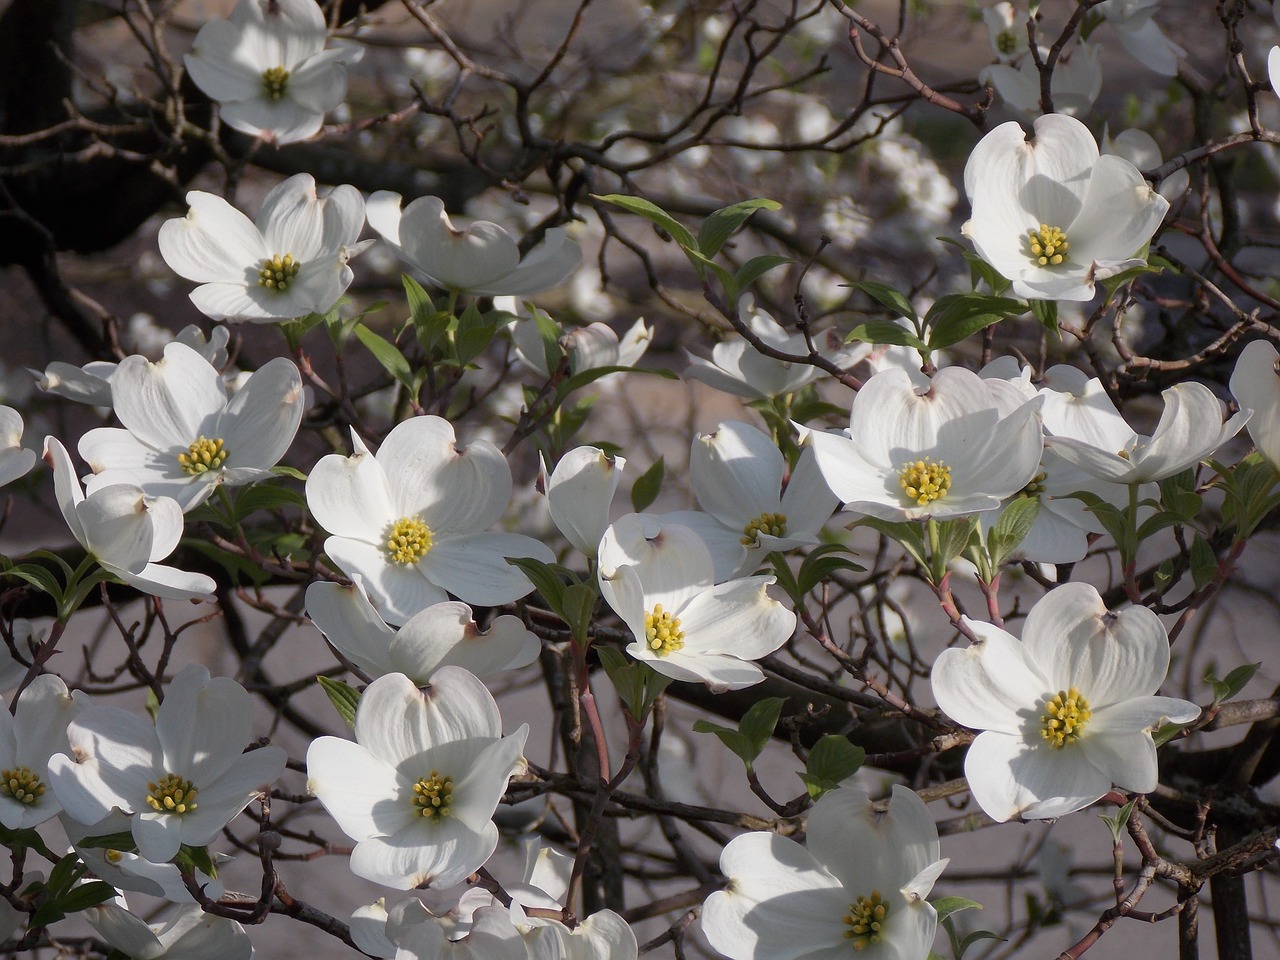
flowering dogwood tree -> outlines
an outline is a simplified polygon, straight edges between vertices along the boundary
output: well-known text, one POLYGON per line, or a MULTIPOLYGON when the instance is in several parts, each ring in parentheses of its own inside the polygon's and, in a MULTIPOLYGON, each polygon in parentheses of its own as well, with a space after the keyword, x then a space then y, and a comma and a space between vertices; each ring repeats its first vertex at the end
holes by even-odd
POLYGON ((636 960, 640 955, 754 960, 955 960, 1113 951, 1246 960, 1279 925, 1273 867, 1280 858, 1276 529, 1280 512, 1280 4, 1178 0, 845 3, 840 0, 437 2, 433 0, 7 0, 0 21, 0 241, 8 337, 0 361, 0 639, 0 954, 140 959, 367 956, 403 960, 636 960))

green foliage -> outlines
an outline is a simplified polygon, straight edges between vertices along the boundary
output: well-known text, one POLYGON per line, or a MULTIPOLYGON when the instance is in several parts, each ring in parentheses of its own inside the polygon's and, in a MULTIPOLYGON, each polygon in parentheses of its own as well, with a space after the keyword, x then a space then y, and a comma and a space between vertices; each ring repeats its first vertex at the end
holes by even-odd
POLYGON ((840 783, 852 776, 860 769, 865 759, 865 750, 849 741, 846 737, 827 733, 816 743, 808 755, 805 773, 799 774, 811 797, 816 799, 825 793, 838 787, 840 783))
POLYGON ((932 351, 950 346, 1007 317, 1019 316, 1027 312, 1028 306, 1021 301, 1002 297, 974 294, 950 294, 942 297, 927 311, 924 322, 928 332, 928 349, 932 351))
POLYGON ((1099 815, 1099 819, 1105 823, 1111 832, 1114 844, 1119 845, 1123 834, 1137 803, 1136 797, 1119 808, 1113 816, 1099 815))
POLYGON ((749 773, 753 768, 754 762, 762 752, 772 737, 786 700, 782 698, 767 698, 756 703, 745 713, 736 730, 705 720, 695 721, 693 728, 697 733, 714 733, 726 747, 741 759, 749 773))
POLYGON ((1213 707, 1217 707, 1221 704, 1236 697, 1244 688, 1261 667, 1261 662, 1236 666, 1221 680, 1217 679, 1211 667, 1206 670, 1203 679, 1210 687, 1213 693, 1213 707))
POLYGON ((670 678, 657 673, 648 664, 630 658, 612 647, 596 646, 596 652, 625 709, 637 723, 643 723, 651 710, 653 704, 671 682, 670 678))
POLYGON ((35 881, 24 890, 24 895, 34 897, 39 904, 30 921, 31 928, 46 926, 63 919, 69 914, 84 910, 117 896, 117 891, 109 884, 99 880, 77 883, 89 872, 75 853, 69 853, 57 861, 46 881, 35 881))
POLYGON ((642 512, 656 500, 660 492, 665 473, 665 465, 664 458, 660 456, 634 483, 631 492, 631 501, 633 509, 637 513, 642 512))
MULTIPOLYGON (((914 308, 906 296, 889 285, 876 281, 859 281, 850 285, 861 291, 899 317, 909 319, 918 326, 919 318, 914 308)), ((870 342, 893 342, 891 341, 866 341, 870 342)), ((901 345, 912 345, 905 343, 901 345)), ((860 337, 856 339, 866 339, 860 337)))
POLYGON ((316 679, 339 715, 349 726, 354 727, 355 719, 361 695, 358 691, 340 680, 320 675, 316 679))

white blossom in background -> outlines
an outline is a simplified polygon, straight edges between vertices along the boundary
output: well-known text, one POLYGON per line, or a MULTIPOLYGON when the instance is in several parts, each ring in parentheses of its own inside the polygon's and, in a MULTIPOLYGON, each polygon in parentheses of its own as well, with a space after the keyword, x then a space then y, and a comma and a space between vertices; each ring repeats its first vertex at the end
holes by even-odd
POLYGON ((140 855, 156 864, 173 860, 181 845, 202 846, 217 837, 224 826, 283 773, 287 756, 279 746, 265 746, 243 752, 252 739, 253 699, 238 683, 227 677, 211 678, 206 667, 195 663, 182 669, 171 682, 154 721, 115 707, 91 704, 68 726, 69 752, 50 759, 51 786, 67 815, 86 826, 99 823, 116 809, 131 816, 130 829, 140 855))
MULTIPOLYGON (((1075 116, 1088 113, 1101 90, 1103 77, 1099 57, 1101 47, 1080 42, 1056 64, 1049 86, 1054 108, 1059 114, 1075 116)), ((985 67, 978 73, 979 81, 994 88, 1010 109, 1027 118, 1037 117, 1042 113, 1041 96, 1041 74, 1031 56, 1025 53, 1017 64, 999 63, 985 67)), ((1049 56, 1049 48, 1041 47, 1039 51, 1043 62, 1049 56)), ((1024 43, 1026 39, 1025 28, 1022 32, 1024 43)))
POLYGON ((1026 26, 1026 20, 1018 17, 1012 3, 1007 0, 1001 1, 983 10, 982 15, 993 50, 1001 61, 1010 61, 1029 50, 1029 38, 1026 26))
MULTIPOLYGON (((611 327, 600 321, 566 331, 557 340, 568 353, 569 369, 572 374, 608 366, 634 366, 648 349, 653 337, 653 331, 641 317, 620 337, 611 327)), ((514 314, 519 318, 509 327, 517 358, 526 366, 547 378, 554 372, 549 366, 540 330, 534 315, 537 308, 514 297, 496 297, 493 304, 497 309, 514 314)))
POLYGON ((117 484, 99 489, 86 498, 69 455, 57 438, 47 437, 45 443, 45 460, 53 468, 55 497, 65 521, 78 542, 104 569, 145 593, 168 599, 212 600, 216 583, 207 575, 189 572, 159 563, 177 547, 184 531, 182 507, 169 497, 149 497, 137 484, 117 484))
POLYGON ((497 605, 514 601, 534 589, 528 579, 504 557, 530 557, 551 563, 555 554, 541 542, 519 534, 485 532, 500 520, 512 497, 512 478, 506 459, 492 443, 478 439, 459 452, 452 425, 437 416, 420 416, 398 423, 373 455, 353 429, 353 455, 327 454, 314 467, 306 483, 306 500, 317 522, 332 535, 325 541, 325 551, 348 576, 361 576, 368 595, 384 620, 400 625, 427 606, 448 600, 450 594, 472 605, 497 605))
POLYGON ((60 678, 50 673, 37 676, 23 691, 12 714, 0 706, 0 824, 11 830, 32 828, 58 815, 62 808, 49 786, 48 764, 51 755, 68 750, 67 726, 90 703, 86 694, 79 692, 71 693, 60 678))
POLYGON ((1258 450, 1274 465, 1280 468, 1280 366, 1280 355, 1274 345, 1265 340, 1257 340, 1248 344, 1238 357, 1230 379, 1230 389, 1242 410, 1252 410, 1248 423, 1249 434, 1258 450))
POLYGON ((161 227, 156 241, 167 265, 182 277, 200 284, 189 296, 200 311, 214 320, 264 322, 285 320, 330 310, 355 278, 347 262, 373 241, 357 242, 364 225, 365 204, 359 191, 348 185, 335 187, 323 197, 317 195, 314 177, 303 172, 280 182, 266 195, 255 222, 217 195, 194 190, 185 195, 190 208, 186 217, 167 220, 161 227))
POLYGON ((170 913, 162 924, 149 925, 129 912, 124 897, 117 897, 84 911, 83 916, 103 939, 122 954, 134 960, 250 960, 253 954, 250 938, 238 922, 204 912, 197 904, 179 906, 170 913))
POLYGON ((23 447, 21 442, 24 429, 23 417, 11 407, 0 405, 0 486, 6 485, 26 475, 32 468, 37 460, 35 451, 23 447))
POLYGON ((1187 56, 1187 51, 1170 39, 1153 20, 1161 0, 1105 0, 1094 9, 1114 28, 1126 50, 1140 63, 1158 75, 1171 78, 1177 75, 1179 61, 1187 56))
POLYGON ((1088 380, 1079 372, 1068 382, 1063 370, 1058 389, 1044 392, 1043 416, 1046 433, 1045 444, 1056 454, 1099 479, 1113 483, 1130 484, 1162 480, 1193 466, 1209 456, 1244 427, 1250 413, 1244 409, 1223 422, 1224 406, 1207 386, 1194 382, 1179 383, 1163 391, 1164 409, 1151 437, 1137 434, 1117 411, 1097 378, 1088 380))
POLYGON ((580 264, 581 249, 562 227, 549 228, 541 242, 522 259, 516 239, 501 225, 480 219, 461 229, 454 225, 438 197, 420 197, 401 209, 402 196, 388 191, 377 191, 369 197, 367 208, 368 223, 406 264, 425 277, 434 285, 452 292, 494 296, 507 295, 522 297, 560 285, 580 264))
POLYGON ((1078 119, 1053 113, 1035 120, 1035 138, 1028 143, 1023 128, 1015 122, 1005 123, 986 134, 971 153, 965 168, 965 189, 972 206, 972 216, 961 229, 983 259, 1011 281, 1015 296, 1054 300, 1090 300, 1094 295, 1095 282, 1146 262, 1137 255, 1150 240, 1169 207, 1168 201, 1153 191, 1133 164, 1119 156, 1101 156, 1092 134, 1078 119))
POLYGON ((235 486, 264 479, 292 443, 302 419, 304 394, 299 370, 290 359, 277 356, 251 375, 232 397, 218 371, 196 351, 176 341, 165 347, 163 359, 154 363, 139 354, 124 359, 110 378, 114 411, 124 428, 100 427, 84 434, 78 450, 93 472, 85 484, 89 494, 117 483, 135 483, 154 496, 172 497, 187 512, 207 499, 219 484, 235 486))
POLYGON ((349 587, 330 582, 311 583, 306 592, 306 612, 335 649, 370 678, 396 673, 404 674, 419 685, 426 685, 436 670, 443 666, 459 666, 482 678, 525 666, 537 659, 541 644, 518 617, 507 615, 494 617, 485 631, 476 626, 470 606, 455 600, 429 605, 396 629, 385 623, 370 603, 358 578, 349 587))
POLYGON ((716 584, 713 557, 697 533, 677 523, 666 523, 654 516, 629 514, 611 525, 600 544, 599 581, 603 597, 636 637, 626 649, 629 654, 671 679, 705 683, 715 692, 752 686, 765 676, 752 661, 777 650, 793 635, 797 616, 765 592, 775 577, 749 577, 716 584))
MULTIPOLYGON (((1163 162, 1163 156, 1159 146, 1151 135, 1137 127, 1123 131, 1112 138, 1104 132, 1101 150, 1103 155, 1118 155, 1129 161, 1137 168, 1150 170, 1159 167, 1163 162)), ((1161 181, 1157 189, 1158 193, 1171 203, 1185 193, 1190 183, 1188 172, 1182 168, 1161 181)))
POLYGON ((496 847, 499 832, 491 820, 511 776, 524 764, 521 754, 529 731, 526 723, 504 738, 497 705, 481 681, 458 667, 441 667, 425 692, 404 676, 393 674, 378 678, 365 689, 357 709, 354 731, 356 742, 324 736, 312 742, 307 753, 308 787, 347 835, 357 842, 349 863, 353 874, 386 886, 405 890, 427 883, 441 889, 462 881, 486 862, 496 847))
POLYGON ((499 906, 486 906, 476 910, 464 933, 456 927, 451 917, 439 917, 425 909, 419 901, 411 899, 398 902, 389 909, 386 927, 386 938, 396 946, 393 960, 528 960, 530 952, 507 910, 499 906), (455 939, 450 936, 463 933, 455 939))
MULTIPOLYGON (((741 336, 731 332, 728 339, 713 346, 711 360, 688 354, 689 365, 683 375, 685 379, 698 380, 720 391, 750 399, 765 399, 793 393, 826 374, 811 364, 776 360, 759 352, 741 336)), ((802 333, 790 334, 767 313, 756 308, 752 296, 745 296, 740 311, 744 324, 767 346, 790 355, 807 356, 810 350, 802 333)), ((815 341, 823 354, 843 368, 851 367, 870 350, 863 343, 843 344, 833 329, 815 335, 815 341)))
MULTIPOLYGON (((1268 75, 1271 86, 1276 95, 1280 98, 1280 46, 1273 46, 1269 52, 1268 59, 1268 75)), ((1280 10, 1280 5, 1274 9, 1280 10)))
POLYGON ((1154 790, 1158 781, 1156 749, 1151 732, 1163 722, 1188 723, 1198 718, 1201 709, 1189 701, 1156 695, 1169 667, 1169 640, 1162 622, 1147 607, 1137 606, 1114 612, 1108 611, 1096 589, 1087 583, 1068 583, 1049 592, 1028 613, 1021 641, 990 623, 965 619, 978 639, 968 647, 944 650, 933 665, 932 688, 940 708, 957 723, 982 731, 969 748, 964 765, 972 796, 987 814, 1000 823, 1015 817, 1038 819, 1059 817, 1086 807, 1116 786, 1143 794, 1154 790))
POLYGON ((319 132, 325 114, 339 107, 347 93, 346 65, 358 60, 363 51, 357 45, 338 43, 326 50, 327 28, 322 10, 314 0, 240 0, 227 20, 212 20, 203 25, 184 61, 189 76, 202 91, 220 104, 220 120, 236 130, 282 145, 307 139, 319 132))
POLYGON ((1031 400, 1004 416, 987 384, 976 374, 958 366, 939 370, 926 389, 917 388, 904 370, 891 368, 872 376, 854 398, 848 430, 828 433, 809 431, 805 434, 814 448, 818 468, 831 490, 849 510, 892 521, 955 517, 995 509, 1034 479, 1040 462, 1044 438, 1036 415, 1039 401, 1031 400))
POLYGON ((564 454, 550 473, 540 455, 539 488, 545 495, 551 517, 556 526, 575 549, 592 561, 596 558, 601 539, 609 523, 610 508, 627 461, 620 456, 610 457, 597 447, 580 446, 564 454))
POLYGON ((721 852, 720 869, 729 881, 727 888, 708 897, 701 916, 702 931, 713 948, 733 960, 833 960, 844 957, 865 957, 871 960, 925 960, 936 935, 937 913, 926 898, 948 861, 941 858, 937 829, 923 801, 911 789, 895 784, 887 812, 879 813, 865 792, 848 786, 824 794, 809 812, 806 848, 786 837, 768 832, 750 832, 734 838, 721 852))

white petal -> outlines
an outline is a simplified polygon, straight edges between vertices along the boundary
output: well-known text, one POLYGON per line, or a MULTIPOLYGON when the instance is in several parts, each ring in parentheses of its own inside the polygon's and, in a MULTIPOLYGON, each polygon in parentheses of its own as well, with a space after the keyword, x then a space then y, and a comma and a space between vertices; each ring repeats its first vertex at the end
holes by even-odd
POLYGON ((781 453, 767 436, 755 428, 737 421, 725 421, 715 432, 694 438, 690 456, 690 474, 700 505, 723 523, 731 527, 741 527, 761 514, 781 512, 780 494, 786 465, 781 453))
POLYGON ((554 560, 554 554, 544 543, 519 534, 495 533, 480 533, 454 537, 438 543, 419 562, 419 568, 428 579, 465 602, 477 606, 494 606, 512 602, 530 593, 534 586, 518 568, 506 562, 505 557, 530 557, 548 564, 554 560))
POLYGON ((426 578, 418 564, 403 564, 390 561, 383 547, 363 541, 339 537, 329 537, 325 543, 325 551, 338 567, 351 577, 361 577, 368 596, 382 618, 393 624, 403 623, 426 607, 449 599, 444 590, 426 578))
POLYGON ((1038 705, 1038 701, 1048 690, 1048 682, 1042 677, 1022 644, 1004 631, 992 625, 965 620, 980 640, 967 647, 944 650, 937 658, 931 676, 933 693, 941 709, 955 721, 973 729, 997 731, 1019 737, 1024 726, 1024 714, 1038 705))
POLYGON ((168 220, 161 226, 157 239, 161 255, 172 269, 184 278, 200 283, 219 282, 246 283, 262 260, 271 255, 258 230, 248 218, 220 197, 200 191, 191 191, 186 198, 190 208, 185 218, 168 220))
POLYGON ((677 611, 685 634, 685 654, 690 655, 705 653, 723 653, 743 659, 755 659, 771 653, 791 638, 796 622, 796 614, 768 596, 765 588, 774 582, 774 577, 752 577, 716 585, 700 593, 677 611))
POLYGON ((215 429, 226 445, 229 466, 265 469, 275 465, 291 445, 301 422, 304 398, 300 374, 295 364, 287 358, 276 357, 253 373, 245 384, 238 389, 217 421, 215 429))
POLYGON ((309 792, 318 798, 345 834, 360 842, 371 837, 393 835, 412 823, 413 816, 408 799, 402 795, 403 787, 393 766, 358 744, 333 737, 321 737, 312 742, 307 753, 307 784, 309 792))
POLYGON ((238 758, 252 735, 252 700, 242 687, 229 677, 211 678, 208 669, 197 663, 182 669, 173 679, 156 716, 156 734, 159 739, 166 769, 203 787, 216 779, 238 758))
POLYGON ((390 498, 387 479, 377 460, 357 439, 356 451, 349 457, 332 454, 321 458, 310 473, 305 488, 309 507, 317 522, 334 536, 363 540, 370 543, 381 543, 388 527, 400 517, 390 498))
POLYGON ((1032 819, 1059 817, 1083 808, 1103 796, 1112 787, 1109 778, 1090 763, 1083 751, 1067 747, 1056 749, 1043 743, 1030 744, 1021 738, 990 731, 981 734, 970 746, 966 757, 965 770, 974 798, 986 813, 998 822, 1003 822, 1016 815, 1032 819))
POLYGON ((262 67, 255 64, 247 57, 240 28, 226 20, 210 20, 201 27, 190 50, 184 57, 185 67, 193 82, 212 99, 222 102, 242 100, 260 95, 263 89, 262 67))
MULTIPOLYGON (((308 615, 329 641, 341 654, 369 675, 375 677, 398 670, 390 664, 389 647, 397 633, 379 617, 361 586, 362 578, 349 586, 329 582, 317 582, 310 585, 306 593, 305 604, 308 615)), ((414 680, 425 680, 425 677, 411 676, 414 680)))
POLYGON ((582 255, 580 246, 569 237, 563 228, 552 228, 547 231, 542 241, 524 257, 517 267, 500 278, 475 289, 475 293, 525 296, 555 287, 577 268, 581 261, 582 255))
MULTIPOLYGON (((1259 451, 1274 464, 1280 464, 1280 373, 1276 373, 1280 355, 1272 344, 1265 340, 1257 340, 1248 344, 1239 356, 1230 379, 1230 390, 1242 408, 1254 411, 1248 423, 1249 433, 1259 451)), ((1280 65, 1280 47, 1276 47, 1271 56, 1280 65)))
POLYGON ((509 275, 519 263, 520 257, 516 242, 504 228, 488 221, 477 221, 461 231, 454 226, 445 211, 443 201, 435 197, 421 197, 405 207, 400 223, 400 240, 408 261, 446 289, 462 291, 479 290, 509 275))
POLYGON ((574 547, 587 557, 594 558, 609 521, 610 508, 626 462, 622 457, 608 457, 599 448, 585 446, 572 449, 562 457, 548 477, 542 464, 542 484, 553 521, 574 547))
POLYGON ((143 443, 160 452, 182 452, 201 435, 213 429, 216 417, 227 404, 225 388, 217 371, 200 354, 175 340, 166 346, 163 359, 154 364, 138 354, 122 361, 112 378, 114 409, 122 424, 143 443))

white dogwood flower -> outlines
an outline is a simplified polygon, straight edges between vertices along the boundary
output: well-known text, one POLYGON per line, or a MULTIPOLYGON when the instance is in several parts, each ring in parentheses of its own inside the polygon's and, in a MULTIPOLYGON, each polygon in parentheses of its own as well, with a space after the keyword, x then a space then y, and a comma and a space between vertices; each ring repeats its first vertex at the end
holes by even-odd
POLYGON ((330 582, 315 582, 306 591, 306 612, 337 651, 372 679, 391 673, 402 673, 419 685, 425 685, 438 668, 448 665, 461 667, 481 677, 527 665, 537 658, 541 644, 517 616, 506 615, 495 617, 483 632, 475 623, 470 606, 451 600, 426 607, 397 629, 385 623, 370 603, 358 579, 349 587, 330 582))
POLYGON ((1158 780, 1156 749, 1150 732, 1162 722, 1187 723, 1199 717, 1199 707, 1188 701, 1156 695, 1169 667, 1169 641, 1162 622, 1148 608, 1140 606, 1109 612, 1095 588, 1085 583, 1068 583, 1049 592, 1028 613, 1021 642, 991 623, 965 620, 979 639, 968 647, 944 650, 932 670, 932 690, 941 709, 956 722, 982 731, 969 748, 964 767, 973 797, 986 813, 1000 823, 1016 816, 1038 819, 1063 816, 1091 804, 1115 786, 1142 793, 1154 790, 1158 780))
POLYGON ((610 457, 597 447, 583 446, 569 451, 561 457, 554 470, 548 473, 545 462, 540 458, 539 487, 545 495, 553 522, 570 543, 586 557, 594 559, 609 521, 610 508, 627 460, 619 456, 610 457))
POLYGON ((325 114, 340 106, 347 94, 346 65, 359 59, 362 49, 354 45, 338 43, 326 50, 327 29, 323 13, 314 0, 240 0, 227 20, 211 20, 201 28, 184 60, 188 74, 200 89, 219 104, 221 121, 236 130, 282 145, 308 139, 319 131, 325 114))
MULTIPOLYGON (((641 317, 620 337, 607 323, 597 322, 565 331, 558 341, 567 349, 570 372, 574 374, 603 367, 620 366, 633 367, 646 352, 653 338, 653 331, 641 317)), ((514 297, 495 297, 494 308, 516 315, 518 319, 509 327, 516 357, 526 366, 546 378, 553 373, 549 366, 539 326, 532 313, 537 308, 514 297)))
POLYGON ((202 503, 222 482, 231 487, 265 478, 293 441, 302 418, 304 393, 298 368, 291 360, 277 356, 257 371, 231 397, 219 372, 196 351, 176 341, 166 346, 163 359, 154 363, 137 354, 123 360, 111 377, 114 411, 125 429, 104 427, 89 431, 80 439, 79 452, 94 473, 85 484, 89 494, 114 484, 133 482, 154 496, 172 497, 187 511, 202 503))
POLYGON ((212 600, 215 583, 209 576, 181 570, 158 562, 171 554, 178 544, 185 529, 181 506, 169 497, 148 497, 139 485, 120 483, 104 487, 85 497, 69 455, 57 438, 47 437, 45 444, 45 459, 53 469, 55 497, 65 521, 78 542, 104 569, 145 593, 164 598, 212 600))
POLYGON ((1269 52, 1268 59, 1268 77, 1273 90, 1280 97, 1280 46, 1273 46, 1269 52))
POLYGON ((196 904, 182 905, 173 910, 161 924, 150 925, 129 912, 124 898, 119 896, 84 911, 84 917, 105 940, 124 956, 138 960, 248 960, 253 956, 252 942, 241 925, 236 921, 206 913, 196 904))
POLYGON ((12 831, 34 827, 59 814, 62 808, 53 792, 48 789, 49 779, 48 767, 50 756, 68 749, 67 726, 88 704, 88 696, 79 692, 71 693, 60 678, 50 673, 35 678, 22 693, 13 714, 0 707, 0 822, 12 831))
POLYGON ((191 209, 185 217, 168 220, 161 226, 157 240, 162 257, 177 274, 200 284, 189 297, 201 312, 215 320, 263 322, 285 320, 328 311, 344 293, 354 276, 347 262, 369 244, 356 242, 364 223, 364 200, 352 185, 337 186, 324 197, 317 197, 315 181, 310 174, 298 174, 281 182, 266 195, 255 223, 220 196, 193 190, 185 197, 191 209))
POLYGON ((1157 74, 1166 77, 1175 77, 1178 72, 1178 62, 1187 56, 1187 51, 1170 39, 1152 19, 1161 0, 1105 0, 1095 8, 1117 32, 1125 49, 1141 64, 1157 74))
POLYGON ((1003 0, 982 10, 982 14, 993 50, 1002 61, 1012 60, 1029 49, 1029 39, 1025 19, 1019 19, 1012 3, 1007 0, 1003 0))
MULTIPOLYGON (((1103 79, 1099 58, 1100 48, 1097 44, 1079 43, 1056 64, 1050 83, 1050 92, 1055 110, 1064 115, 1077 116, 1088 112, 1100 93, 1103 79)), ((1020 115, 1030 118, 1041 115, 1041 74, 1033 59, 1025 53, 1018 63, 999 63, 987 66, 979 72, 979 81, 994 88, 1010 109, 1020 115)), ((1025 52, 1028 40, 1024 21, 1018 27, 1025 52)), ((1048 58, 1049 48, 1039 47, 1042 62, 1048 58)))
POLYGON ((1100 156, 1095 138, 1083 123, 1060 113, 1036 118, 1034 139, 1028 141, 1020 124, 1008 121, 986 134, 973 150, 965 167, 965 186, 973 213, 962 229, 981 257, 1012 282, 1013 293, 1019 297, 1055 300, 1089 300, 1094 296, 1094 283, 1145 262, 1135 255, 1149 242, 1169 207, 1168 201, 1153 191, 1133 164, 1119 156, 1100 156))
POLYGON ((348 576, 362 576, 367 594, 384 619, 399 625, 426 607, 449 599, 449 594, 473 605, 496 605, 514 601, 532 591, 532 583, 504 557, 531 557, 550 563, 555 555, 544 544, 524 535, 484 532, 498 522, 511 500, 512 478, 505 456, 487 440, 476 440, 459 453, 452 425, 437 416, 421 416, 401 422, 387 435, 375 456, 352 430, 353 455, 327 455, 316 464, 306 483, 306 499, 317 522, 332 534, 325 542, 325 551, 348 576))
POLYGON ((35 451, 24 448, 21 443, 24 426, 23 417, 11 407, 0 405, 0 486, 4 486, 26 475, 34 466, 36 459, 35 451))
POLYGON ((1237 360, 1230 379, 1230 389, 1242 410, 1252 410, 1248 423, 1249 434, 1258 450, 1274 465, 1280 466, 1280 354, 1272 344, 1265 340, 1256 340, 1247 345, 1237 360))
POLYGON ((937 372, 927 389, 919 392, 903 369, 885 369, 869 379, 854 398, 848 430, 837 433, 809 432, 819 470, 833 493, 853 511, 892 521, 955 517, 997 508, 1001 501, 1021 491, 1036 476, 1043 447, 1042 432, 1036 414, 1040 401, 1030 400, 1005 417, 988 386, 978 375, 961 367, 949 367, 937 372))
POLYGON ((807 846, 770 832, 750 832, 734 838, 721 853, 720 868, 729 881, 726 888, 709 896, 702 912, 702 931, 713 948, 733 960, 835 960, 842 957, 864 957, 870 960, 922 960, 929 954, 937 928, 937 913, 926 898, 948 861, 941 858, 937 829, 923 801, 911 789, 895 784, 887 812, 880 812, 863 791, 848 786, 824 794, 814 805, 808 817, 807 846))
MULTIPOLYGON (((1129 128, 1112 138, 1105 131, 1101 147, 1103 155, 1118 155, 1128 160, 1138 169, 1155 169, 1163 164, 1163 154, 1155 139, 1145 131, 1137 128, 1129 128)), ((1163 179, 1156 190, 1171 203, 1184 194, 1190 183, 1189 173, 1184 168, 1163 179)))
POLYGON ((481 681, 460 667, 440 667, 425 692, 403 675, 391 674, 377 679, 364 690, 355 716, 355 742, 324 736, 312 742, 307 755, 308 787, 347 835, 357 841, 349 866, 357 876, 401 890, 427 884, 442 888, 458 883, 485 863, 496 847, 499 833, 491 818, 512 774, 523 764, 522 752, 528 733, 527 723, 503 738, 497 705, 481 681))
POLYGON ((550 228, 541 242, 522 259, 516 239, 503 227, 490 221, 475 221, 461 229, 454 225, 438 197, 420 197, 401 209, 402 196, 388 191, 378 191, 370 196, 367 206, 368 221, 401 260, 427 278, 433 285, 452 292, 494 296, 507 295, 522 297, 558 286, 581 262, 581 247, 560 227, 550 228))
POLYGON ((629 514, 611 525, 600 544, 599 579, 602 595, 636 637, 626 651, 665 676, 684 681, 703 682, 716 691, 740 689, 762 681, 764 674, 752 661, 775 651, 792 636, 797 615, 766 595, 774 577, 752 577, 715 584, 715 564, 707 547, 693 529, 649 515, 629 514))
POLYGON ((283 772, 287 756, 280 747, 266 746, 243 752, 252 737, 253 701, 247 692, 230 677, 211 678, 205 666, 192 663, 173 677, 154 722, 116 707, 90 705, 68 726, 69 752, 51 757, 49 770, 53 791, 69 816, 86 825, 99 823, 115 808, 132 816, 130 828, 139 854, 157 864, 172 860, 182 845, 201 846, 213 840, 224 826, 283 772))

